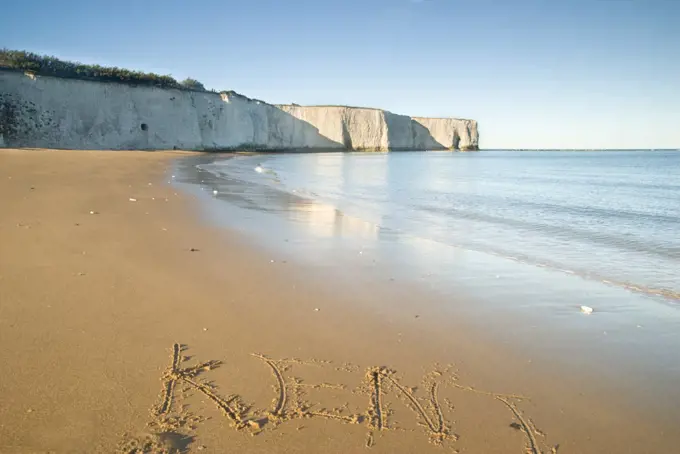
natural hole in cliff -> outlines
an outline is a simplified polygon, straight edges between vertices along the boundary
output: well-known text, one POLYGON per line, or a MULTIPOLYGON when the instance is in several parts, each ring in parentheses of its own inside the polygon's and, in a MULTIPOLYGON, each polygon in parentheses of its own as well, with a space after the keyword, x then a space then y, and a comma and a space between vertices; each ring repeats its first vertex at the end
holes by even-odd
POLYGON ((146 123, 142 123, 141 126, 141 130, 143 131, 147 131, 148 129, 148 125, 146 123))

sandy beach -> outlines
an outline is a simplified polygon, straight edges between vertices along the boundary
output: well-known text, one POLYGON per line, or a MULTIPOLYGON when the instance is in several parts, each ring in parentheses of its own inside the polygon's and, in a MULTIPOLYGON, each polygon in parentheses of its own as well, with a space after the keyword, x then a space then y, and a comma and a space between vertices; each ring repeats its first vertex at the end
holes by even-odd
POLYGON ((460 319, 439 320, 433 305, 419 304, 433 297, 412 286, 356 278, 357 285, 348 286, 321 279, 304 265, 282 260, 244 240, 242 235, 204 223, 196 201, 169 183, 171 162, 183 156, 182 152, 121 152, 41 150, 0 150, 0 453, 113 453, 210 452, 267 453, 432 452, 491 453, 642 453, 673 452, 680 442, 675 427, 677 412, 655 411, 655 402, 638 408, 613 385, 591 380, 586 370, 565 374, 556 351, 554 361, 535 361, 520 352, 495 343, 460 319))

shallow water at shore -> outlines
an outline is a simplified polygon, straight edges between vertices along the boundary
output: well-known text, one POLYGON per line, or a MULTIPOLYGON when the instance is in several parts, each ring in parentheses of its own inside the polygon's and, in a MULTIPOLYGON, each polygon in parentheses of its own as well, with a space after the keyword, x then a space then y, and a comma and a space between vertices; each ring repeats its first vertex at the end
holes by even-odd
MULTIPOLYGON (((427 153, 286 155, 263 158, 264 178, 250 180, 259 183, 277 181, 279 188, 301 194, 333 206, 343 213, 417 238, 478 251, 527 264, 564 272, 649 294, 656 294, 680 301, 680 237, 677 233, 680 220, 680 154, 672 152, 596 152, 584 153, 562 152, 487 152, 478 154, 427 153)), ((213 171, 232 170, 217 163, 204 168, 213 171)), ((252 174, 250 162, 245 161, 245 176, 252 174)))
MULTIPOLYGON (((305 261, 337 283, 407 282, 434 296, 441 323, 460 317, 484 332, 485 336, 526 352, 526 356, 552 359, 562 368, 588 367, 645 395, 660 389, 673 389, 680 375, 676 351, 680 348, 680 310, 679 301, 680 237, 675 233, 680 222, 679 154, 630 152, 577 153, 493 153, 469 154, 440 153, 261 155, 226 159, 215 156, 188 158, 178 162, 177 181, 186 182, 206 201, 210 218, 247 233, 253 241, 293 260, 305 261), (580 305, 596 308, 591 316, 580 313, 580 305)), ((394 310, 417 312, 420 303, 394 305, 394 310)))

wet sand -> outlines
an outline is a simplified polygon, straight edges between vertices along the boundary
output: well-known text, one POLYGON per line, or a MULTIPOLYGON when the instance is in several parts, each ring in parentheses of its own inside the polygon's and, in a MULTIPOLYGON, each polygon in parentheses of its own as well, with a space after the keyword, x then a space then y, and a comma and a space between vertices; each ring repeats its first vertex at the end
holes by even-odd
POLYGON ((395 283, 373 282, 357 277, 355 286, 340 286, 318 278, 314 271, 256 248, 238 234, 204 224, 194 201, 169 184, 168 168, 178 153, 29 150, 0 150, 0 453, 70 452, 238 452, 242 453, 453 452, 515 453, 588 452, 672 453, 680 441, 675 429, 676 414, 655 410, 654 392, 645 408, 636 407, 615 386, 593 382, 585 370, 566 374, 558 367, 560 351, 552 361, 536 360, 494 342, 461 319, 439 320, 433 305, 423 304, 431 296, 416 288, 395 283))

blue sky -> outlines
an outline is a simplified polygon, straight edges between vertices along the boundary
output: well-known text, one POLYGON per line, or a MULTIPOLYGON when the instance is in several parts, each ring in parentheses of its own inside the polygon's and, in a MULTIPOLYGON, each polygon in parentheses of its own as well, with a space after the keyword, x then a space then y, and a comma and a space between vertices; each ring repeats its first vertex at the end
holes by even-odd
POLYGON ((32 0, 28 2, 5 2, 0 20, 0 46, 37 52, 89 63, 99 63, 199 79, 209 88, 230 89, 274 103, 341 104, 380 107, 403 115, 468 117, 478 120, 483 148, 680 148, 680 0, 282 0, 195 0, 120 0, 99 2, 95 0, 32 0))

